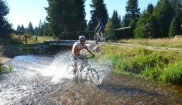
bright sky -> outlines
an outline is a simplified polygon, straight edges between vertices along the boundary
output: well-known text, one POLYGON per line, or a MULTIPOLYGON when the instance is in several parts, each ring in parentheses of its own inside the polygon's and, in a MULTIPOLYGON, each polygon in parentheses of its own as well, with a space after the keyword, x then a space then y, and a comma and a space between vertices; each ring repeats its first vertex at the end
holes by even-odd
MULTIPOLYGON (((39 22, 41 19, 42 23, 47 15, 47 14, 44 8, 44 7, 48 7, 48 3, 47 0, 6 0, 10 8, 10 12, 7 16, 9 22, 13 24, 14 29, 16 29, 19 24, 20 26, 23 24, 25 28, 29 26, 28 25, 31 21, 34 28, 39 25, 39 22)), ((124 16, 126 11, 125 9, 127 1, 128 0, 104 0, 104 2, 106 5, 108 11, 109 17, 111 17, 113 13, 114 10, 117 10, 119 16, 120 15, 122 17, 124 16)), ((139 0, 139 6, 141 10, 141 11, 145 9, 143 8, 147 8, 148 4, 151 3, 155 6, 156 6, 158 0, 139 0)), ((86 16, 86 20, 89 21, 91 16, 90 13, 91 7, 90 9, 91 0, 86 0, 85 5, 85 11, 87 15, 86 16)))

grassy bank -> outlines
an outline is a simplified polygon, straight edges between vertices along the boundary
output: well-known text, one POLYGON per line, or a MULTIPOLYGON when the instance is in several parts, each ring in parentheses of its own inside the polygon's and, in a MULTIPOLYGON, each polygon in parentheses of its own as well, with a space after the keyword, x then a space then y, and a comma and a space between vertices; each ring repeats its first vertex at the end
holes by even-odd
POLYGON ((134 44, 149 45, 156 46, 171 47, 182 48, 182 36, 177 36, 173 38, 165 38, 159 39, 161 38, 155 39, 129 39, 127 40, 123 39, 118 42, 123 43, 130 43, 134 44))
POLYGON ((1 61, 0 64, 0 74, 7 73, 8 73, 12 71, 12 65, 9 65, 8 68, 5 68, 2 63, 1 61))
POLYGON ((147 49, 146 47, 130 47, 126 46, 112 45, 107 44, 102 48, 104 49, 100 52, 100 56, 102 56, 102 60, 107 60, 111 61, 111 65, 113 68, 115 72, 119 73, 128 72, 136 74, 152 79, 166 82, 167 83, 182 83, 182 56, 181 58, 182 52, 172 51, 173 50, 165 51, 159 51, 147 49))

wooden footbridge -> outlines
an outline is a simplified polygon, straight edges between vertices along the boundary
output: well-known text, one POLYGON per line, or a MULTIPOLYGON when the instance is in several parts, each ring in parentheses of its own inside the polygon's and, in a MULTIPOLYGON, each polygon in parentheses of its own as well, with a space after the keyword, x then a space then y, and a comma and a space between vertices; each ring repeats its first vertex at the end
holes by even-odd
MULTIPOLYGON (((43 42, 47 45, 56 46, 65 46, 69 47, 73 46, 74 43, 78 41, 79 40, 46 40, 43 42)), ((92 40, 88 40, 84 43, 88 46, 89 46, 94 43, 96 42, 92 40)))

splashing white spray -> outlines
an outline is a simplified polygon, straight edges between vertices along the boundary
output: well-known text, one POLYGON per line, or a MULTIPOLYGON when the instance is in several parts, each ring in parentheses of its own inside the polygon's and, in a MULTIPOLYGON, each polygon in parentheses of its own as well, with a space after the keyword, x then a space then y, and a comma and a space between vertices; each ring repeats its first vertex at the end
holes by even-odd
POLYGON ((61 81, 61 79, 66 78, 64 79, 69 79, 73 78, 73 75, 69 74, 66 69, 67 69, 67 67, 70 63, 71 65, 70 56, 69 58, 69 54, 68 52, 66 53, 57 55, 54 60, 50 66, 45 69, 47 70, 42 70, 45 72, 42 72, 43 77, 44 76, 48 76, 52 77, 52 82, 57 83, 61 81))

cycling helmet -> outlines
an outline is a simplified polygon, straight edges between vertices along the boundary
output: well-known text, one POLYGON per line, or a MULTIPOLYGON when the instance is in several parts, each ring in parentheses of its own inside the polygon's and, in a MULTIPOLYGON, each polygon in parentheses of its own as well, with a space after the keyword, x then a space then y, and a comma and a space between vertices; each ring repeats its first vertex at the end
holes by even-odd
POLYGON ((79 36, 79 40, 86 40, 86 37, 84 36, 79 36))
POLYGON ((100 18, 97 18, 98 21, 100 21, 100 18))

